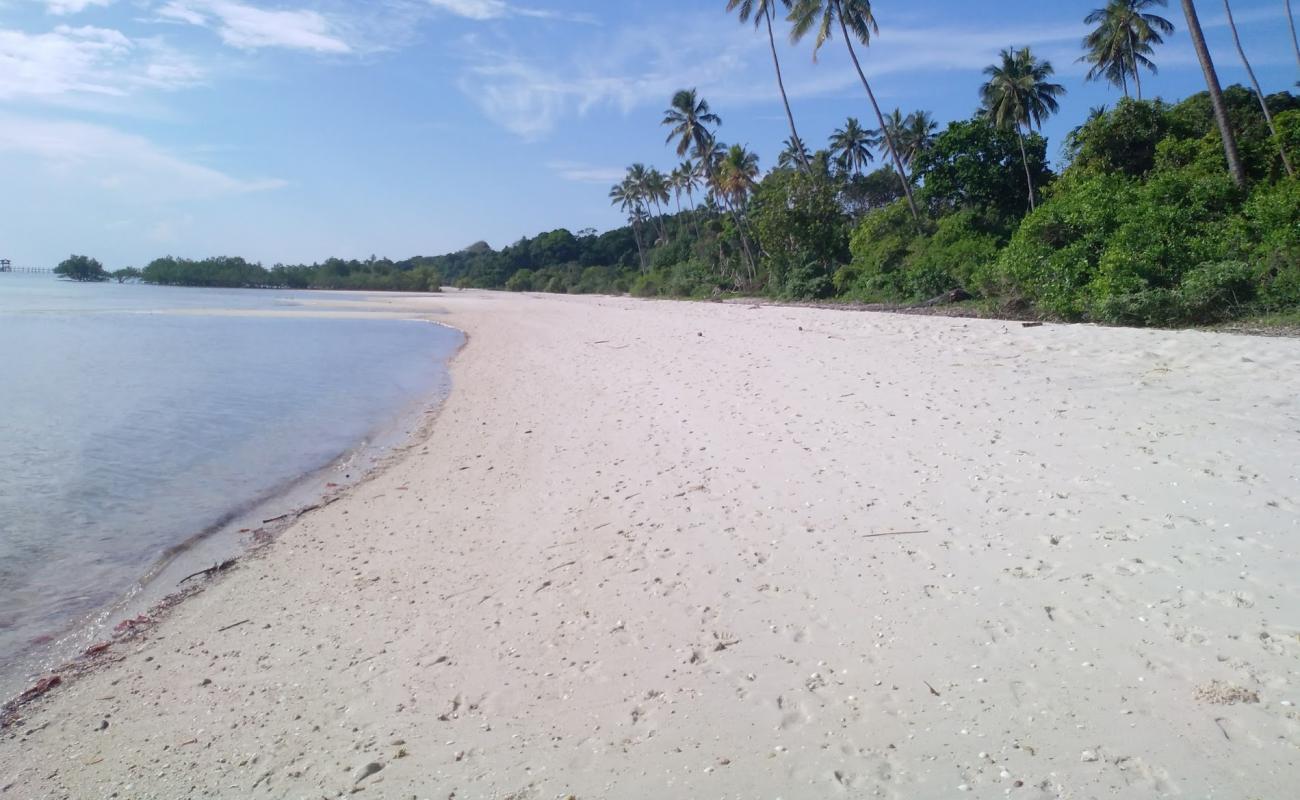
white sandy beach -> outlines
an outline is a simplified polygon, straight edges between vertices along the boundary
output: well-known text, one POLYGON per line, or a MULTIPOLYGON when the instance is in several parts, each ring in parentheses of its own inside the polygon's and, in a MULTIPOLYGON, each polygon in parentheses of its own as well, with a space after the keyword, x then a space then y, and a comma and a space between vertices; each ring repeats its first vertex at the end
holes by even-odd
POLYGON ((441 298, 378 298, 395 312, 423 309, 470 334, 453 367, 454 389, 426 438, 394 466, 298 523, 141 636, 112 650, 121 661, 58 688, 0 734, 0 799, 35 798, 555 798, 1260 798, 1295 797, 1300 771, 1300 340, 1012 323, 785 308, 452 292, 441 298))

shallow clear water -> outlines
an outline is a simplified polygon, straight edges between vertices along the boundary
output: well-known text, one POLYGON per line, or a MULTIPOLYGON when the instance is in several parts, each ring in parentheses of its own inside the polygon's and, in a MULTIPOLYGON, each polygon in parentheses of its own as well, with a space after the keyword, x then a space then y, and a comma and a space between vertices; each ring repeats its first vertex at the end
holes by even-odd
POLYGON ((42 276, 0 274, 0 679, 0 687, 11 689, 44 645, 133 590, 167 551, 357 448, 446 388, 445 361, 461 342, 459 333, 426 322, 382 319, 278 318, 224 315, 220 312, 292 308, 306 293, 193 289, 107 284, 77 285, 42 276))

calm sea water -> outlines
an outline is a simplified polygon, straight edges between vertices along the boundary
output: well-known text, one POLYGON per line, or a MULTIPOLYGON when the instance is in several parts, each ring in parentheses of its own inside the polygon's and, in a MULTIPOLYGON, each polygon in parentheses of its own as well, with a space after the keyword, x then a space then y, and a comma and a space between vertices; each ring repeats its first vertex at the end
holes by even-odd
MULTIPOLYGON (((293 308, 307 293, 192 289, 108 284, 78 285, 43 276, 0 274, 0 693, 11 694, 63 644, 100 635, 93 624, 112 625, 111 614, 126 608, 122 599, 139 595, 169 550, 315 473, 317 497, 329 465, 356 478, 365 446, 411 422, 446 389, 445 361, 460 343, 459 333, 426 322, 383 319, 271 318, 220 313, 293 308)), ((221 556, 209 547, 203 558, 221 556)))

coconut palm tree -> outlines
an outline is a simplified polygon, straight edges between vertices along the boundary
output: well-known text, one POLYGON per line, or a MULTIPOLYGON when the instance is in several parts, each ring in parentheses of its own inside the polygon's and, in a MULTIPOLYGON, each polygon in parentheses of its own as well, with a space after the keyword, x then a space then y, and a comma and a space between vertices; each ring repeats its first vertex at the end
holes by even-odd
POLYGON ((696 209, 693 197, 694 193, 699 187, 698 165, 687 159, 672 171, 672 181, 674 190, 678 195, 678 203, 679 217, 681 213, 680 194, 685 194, 688 199, 688 206, 690 213, 690 220, 698 238, 700 234, 696 214, 696 209))
POLYGON ((656 222, 662 239, 667 240, 667 232, 664 220, 664 207, 668 202, 670 193, 667 178, 657 169, 651 169, 645 174, 644 181, 645 195, 655 207, 657 214, 656 222))
POLYGON ((751 283, 757 278, 756 263, 743 220, 743 215, 750 194, 756 186, 759 169, 758 156, 741 145, 731 145, 718 163, 715 177, 716 193, 732 210, 751 283))
MULTIPOLYGON (((816 27, 814 58, 823 45, 832 38, 835 27, 839 29, 853 64, 871 103, 881 129, 886 129, 885 120, 853 46, 854 37, 865 46, 870 45, 870 37, 878 32, 878 26, 874 17, 870 0, 798 0, 790 16, 793 26, 791 34, 792 41, 798 42, 816 27)), ((919 221, 919 211, 914 200, 909 179, 901 158, 891 137, 886 134, 885 143, 901 176, 905 195, 914 218, 919 221)))
POLYGON ((849 117, 843 127, 835 130, 829 140, 829 149, 835 164, 844 173, 860 174, 874 159, 871 149, 879 144, 879 140, 873 133, 864 129, 856 118, 849 117))
MULTIPOLYGON (((761 24, 766 26, 772 60, 779 89, 792 136, 797 141, 799 136, 785 87, 780 62, 775 43, 773 28, 774 7, 779 3, 788 11, 792 8, 793 0, 728 0, 727 11, 739 10, 739 18, 742 23, 753 19, 756 28, 761 24)), ((796 153, 800 158, 799 164, 807 170, 809 161, 801 153, 796 153)))
POLYGON ((1231 126, 1220 82, 1206 43, 1193 0, 1180 0, 1187 21, 1188 31, 1206 80, 1216 121, 1219 128, 1230 173, 1235 183, 1241 188, 1246 188, 1246 176, 1237 145, 1236 138, 1231 126))
POLYGON ((1120 86, 1128 97, 1128 77, 1133 77, 1137 99, 1142 99, 1141 69, 1145 68, 1154 74, 1158 69, 1150 57, 1154 47, 1164 43, 1163 36, 1173 33, 1174 26, 1166 19, 1150 11, 1153 7, 1167 7, 1167 0, 1110 0, 1105 7, 1095 9, 1085 17, 1085 24, 1098 26, 1088 34, 1082 42, 1088 53, 1079 60, 1092 64, 1087 76, 1090 81, 1104 77, 1113 85, 1120 86))
MULTIPOLYGON (((693 150, 709 152, 714 135, 708 126, 720 126, 722 122, 721 118, 711 112, 708 102, 698 97, 696 89, 681 89, 674 94, 670 106, 664 113, 663 125, 671 128, 666 141, 670 143, 677 140, 676 153, 680 158, 693 150)), ((712 164, 705 163, 706 169, 712 171, 712 164)))
POLYGON ((789 169, 797 166, 810 167, 812 155, 803 141, 798 136, 792 136, 783 142, 783 149, 778 158, 778 167, 782 169, 789 169))
POLYGON ((629 221, 633 229, 641 270, 645 273, 647 266, 640 227, 644 217, 640 188, 631 177, 631 168, 628 176, 621 182, 613 186, 609 193, 611 204, 615 205, 628 214, 629 221))
POLYGON ((1288 19, 1288 23, 1293 43, 1293 47, 1296 57, 1298 65, 1300 65, 1300 36, 1297 35, 1297 30, 1291 4, 1291 0, 1285 0, 1285 11, 1288 19))
POLYGON ((1223 0, 1228 22, 1236 48, 1250 81, 1272 136, 1277 143, 1282 162, 1289 177, 1295 178, 1295 173, 1283 143, 1278 134, 1272 115, 1255 74, 1243 48, 1230 5, 1229 0, 1223 0))
POLYGON ((933 144, 938 125, 927 111, 916 111, 911 113, 905 118, 902 133, 902 156, 905 163, 911 168, 916 157, 929 149, 933 144))
POLYGON ((990 79, 981 87, 981 100, 988 117, 997 127, 1015 130, 1019 139, 1028 187, 1030 211, 1036 207, 1035 190, 1025 147, 1024 133, 1036 127, 1040 128, 1044 119, 1057 111, 1059 107, 1057 97, 1066 93, 1065 87, 1048 81, 1055 72, 1050 62, 1037 59, 1028 48, 1007 48, 1000 53, 1001 62, 987 67, 984 72, 990 79))

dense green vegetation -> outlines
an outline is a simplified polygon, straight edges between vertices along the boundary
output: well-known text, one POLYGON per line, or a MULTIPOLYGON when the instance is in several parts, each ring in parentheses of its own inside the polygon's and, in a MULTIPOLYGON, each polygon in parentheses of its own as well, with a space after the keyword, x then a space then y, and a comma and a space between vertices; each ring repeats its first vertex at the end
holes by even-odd
POLYGON ((107 281, 110 277, 99 261, 84 255, 72 255, 55 267, 54 273, 63 278, 80 282, 98 282, 107 281))
POLYGON ((1168 325, 1216 321, 1251 313, 1287 316, 1300 306, 1300 186, 1293 176, 1293 159, 1300 154, 1300 98, 1286 91, 1264 96, 1239 46, 1253 88, 1221 87, 1203 41, 1193 0, 1180 1, 1208 90, 1177 102, 1143 99, 1142 72, 1154 72, 1156 51, 1175 25, 1158 14, 1168 0, 1110 0, 1085 18, 1091 30, 1082 43, 1089 80, 1106 81, 1124 94, 1114 107, 1094 109, 1069 136, 1056 172, 1049 166, 1042 122, 1058 112, 1068 87, 1053 82, 1054 68, 1026 48, 1010 47, 986 71, 976 116, 939 126, 925 111, 882 110, 876 102, 864 53, 879 28, 869 0, 728 0, 726 7, 767 39, 791 134, 774 167, 764 173, 754 152, 718 140, 722 118, 693 88, 676 92, 661 119, 676 165, 667 173, 638 162, 608 196, 628 217, 628 226, 607 232, 554 230, 495 251, 484 242, 445 256, 265 267, 236 258, 158 259, 141 272, 142 281, 165 284, 430 291, 442 284, 527 291, 703 297, 734 293, 798 300, 828 298, 890 305, 969 297, 1008 313, 1123 324, 1168 325), (813 52, 835 41, 846 48, 876 127, 850 116, 813 151, 800 135, 783 83, 775 40, 784 18, 792 41, 811 39, 813 52))

